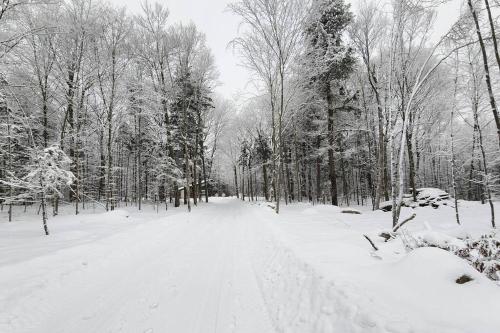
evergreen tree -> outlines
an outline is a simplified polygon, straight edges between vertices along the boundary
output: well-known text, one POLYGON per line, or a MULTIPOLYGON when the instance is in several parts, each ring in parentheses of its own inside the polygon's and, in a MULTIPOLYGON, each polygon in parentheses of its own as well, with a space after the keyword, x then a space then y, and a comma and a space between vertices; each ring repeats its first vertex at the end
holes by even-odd
POLYGON ((343 35, 352 18, 349 5, 345 4, 343 0, 314 0, 306 29, 308 47, 305 60, 311 71, 310 81, 312 86, 327 103, 328 145, 328 156, 331 204, 338 205, 337 182, 335 154, 335 145, 337 129, 336 121, 338 117, 336 104, 342 104, 344 98, 342 94, 342 80, 346 79, 353 70, 355 62, 352 49, 343 42, 343 35))

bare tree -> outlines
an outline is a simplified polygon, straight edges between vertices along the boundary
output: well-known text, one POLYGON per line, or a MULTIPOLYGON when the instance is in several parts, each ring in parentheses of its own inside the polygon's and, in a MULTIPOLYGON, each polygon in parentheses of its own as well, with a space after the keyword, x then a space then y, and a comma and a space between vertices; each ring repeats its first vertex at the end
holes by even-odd
POLYGON ((101 37, 97 42, 95 54, 95 60, 99 66, 97 76, 101 101, 106 112, 107 152, 106 179, 106 210, 114 210, 115 207, 113 171, 113 135, 116 104, 118 84, 118 81, 123 73, 127 60, 124 56, 125 38, 130 28, 130 21, 125 15, 125 9, 116 10, 109 8, 107 13, 111 19, 102 26, 101 37))
POLYGON ((375 97, 378 119, 378 142, 377 175, 377 189, 374 204, 374 209, 378 209, 380 201, 384 194, 385 183, 384 182, 384 176, 386 168, 386 149, 384 108, 379 81, 374 63, 373 56, 386 30, 386 24, 384 16, 380 13, 375 2, 362 2, 360 9, 355 21, 351 27, 350 33, 366 68, 366 72, 370 86, 375 97))
POLYGON ((283 118, 286 111, 285 85, 290 72, 290 67, 299 50, 300 40, 302 36, 302 23, 305 17, 302 1, 294 0, 290 1, 270 0, 241 0, 230 5, 231 11, 241 17, 243 24, 248 30, 233 41, 240 51, 245 60, 245 64, 255 72, 263 82, 269 97, 272 125, 273 173, 273 185, 276 204, 276 213, 279 213, 280 207, 282 178, 283 136, 283 118))

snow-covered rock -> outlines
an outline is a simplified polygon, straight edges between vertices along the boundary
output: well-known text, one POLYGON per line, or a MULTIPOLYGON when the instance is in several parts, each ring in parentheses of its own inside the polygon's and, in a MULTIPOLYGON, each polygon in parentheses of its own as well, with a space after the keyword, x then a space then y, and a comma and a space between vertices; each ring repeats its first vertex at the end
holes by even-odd
POLYGON ((426 206, 430 205, 436 208, 442 204, 446 205, 450 199, 450 195, 446 192, 440 189, 434 188, 420 188, 416 190, 417 194, 417 202, 419 206, 426 206))
MULTIPOLYGON (((402 204, 402 206, 411 208, 431 206, 434 208, 437 208, 442 205, 451 205, 451 199, 450 195, 446 192, 440 189, 436 188, 420 188, 416 190, 416 203, 413 199, 413 194, 404 194, 402 204)), ((385 201, 380 203, 379 208, 381 210, 387 212, 392 210, 392 201, 385 201)))

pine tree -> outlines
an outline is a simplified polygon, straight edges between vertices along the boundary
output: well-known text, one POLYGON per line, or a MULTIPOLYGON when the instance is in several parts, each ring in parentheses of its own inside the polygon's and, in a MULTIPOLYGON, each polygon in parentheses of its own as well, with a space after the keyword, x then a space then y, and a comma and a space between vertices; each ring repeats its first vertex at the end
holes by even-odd
POLYGON ((343 0, 315 0, 312 6, 312 12, 307 25, 306 32, 308 39, 308 50, 306 56, 306 62, 312 73, 310 79, 314 87, 327 103, 328 149, 328 171, 330 183, 331 205, 338 205, 337 182, 335 152, 338 125, 336 121, 338 117, 336 103, 342 103, 341 90, 341 81, 346 79, 353 70, 355 61, 352 49, 344 44, 343 35, 352 18, 349 5, 345 4, 343 0))

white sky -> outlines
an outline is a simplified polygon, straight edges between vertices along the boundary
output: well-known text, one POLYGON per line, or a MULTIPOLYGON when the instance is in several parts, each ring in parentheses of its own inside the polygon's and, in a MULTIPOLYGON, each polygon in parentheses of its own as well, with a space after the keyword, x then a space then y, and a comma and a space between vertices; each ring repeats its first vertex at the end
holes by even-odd
MULTIPOLYGON (((232 50, 227 48, 228 43, 236 36, 238 28, 239 19, 227 11, 227 5, 234 1, 228 0, 157 0, 170 10, 170 23, 180 22, 194 22, 200 30, 206 34, 208 44, 214 54, 217 67, 220 74, 220 85, 216 91, 228 98, 235 98, 239 95, 245 92, 250 77, 246 70, 238 65, 239 61, 238 56, 233 54, 232 50)), ((448 4, 442 5, 439 11, 436 28, 436 33, 440 35, 448 30, 448 27, 457 19, 459 12, 460 1, 456 0, 451 0, 448 4)), ((130 13, 140 13, 141 9, 140 4, 142 0, 109 0, 113 3, 122 6, 126 6, 130 13)), ((355 13, 355 3, 359 0, 352 0, 355 13)))

